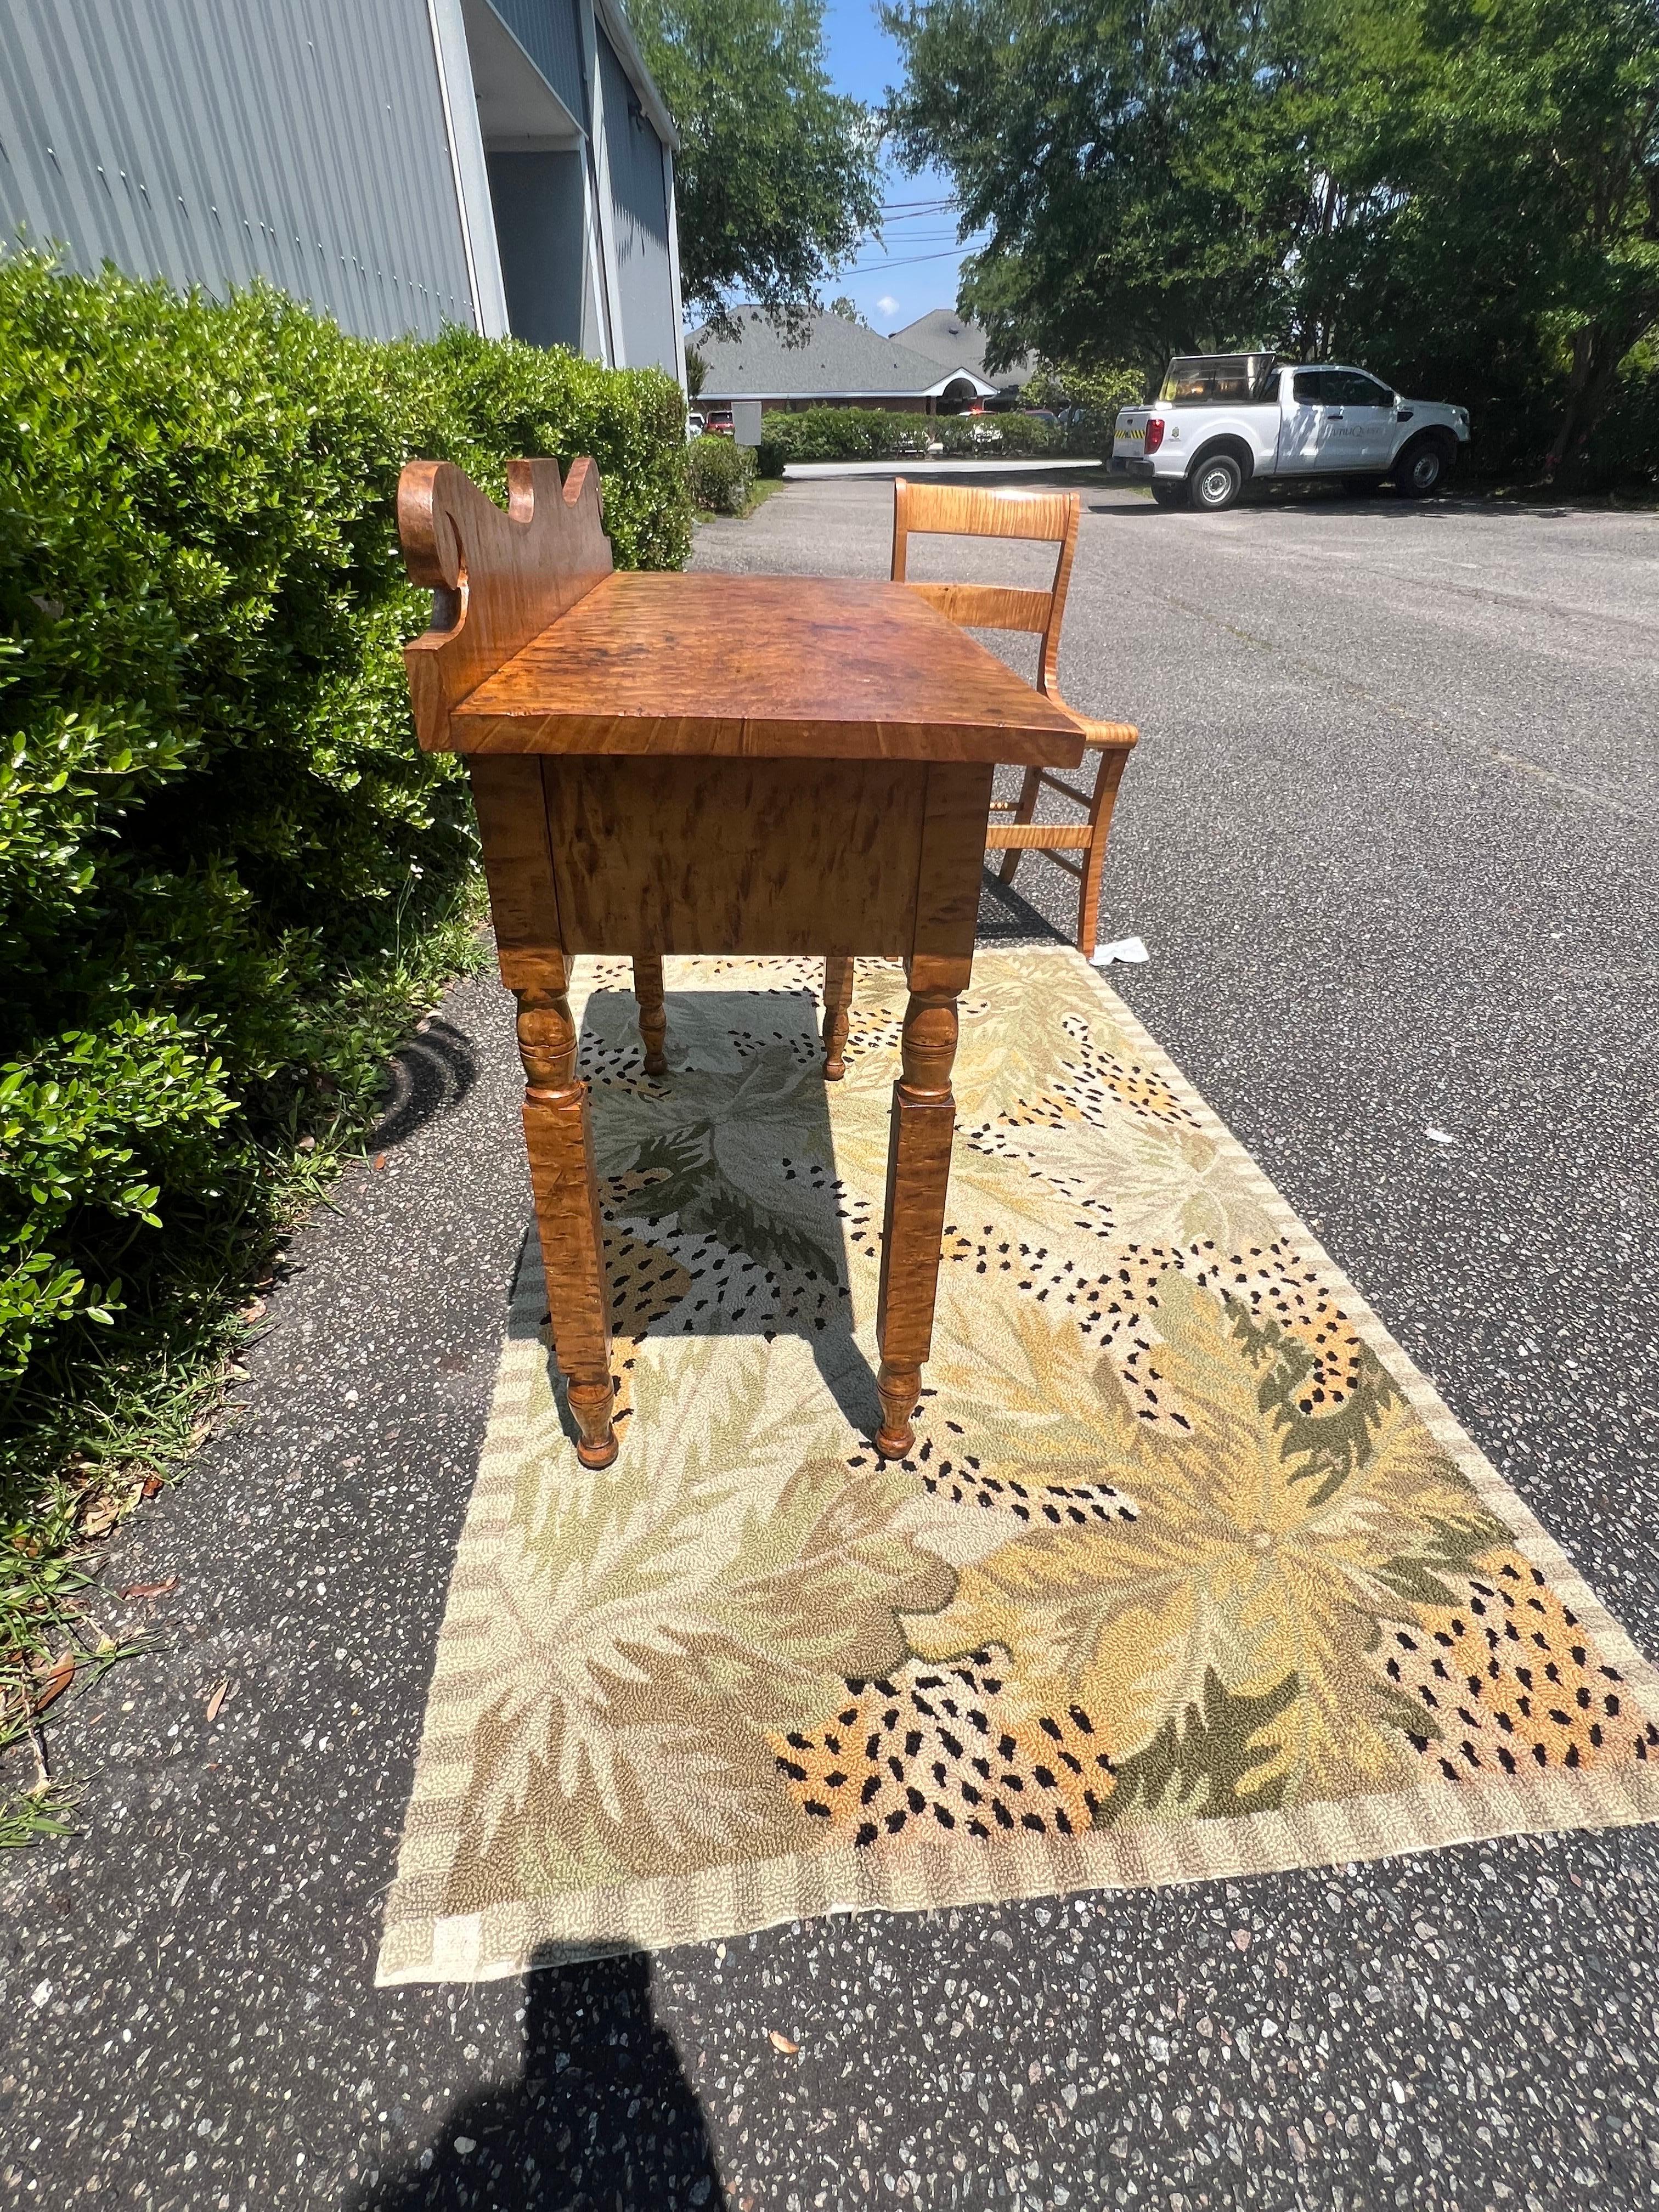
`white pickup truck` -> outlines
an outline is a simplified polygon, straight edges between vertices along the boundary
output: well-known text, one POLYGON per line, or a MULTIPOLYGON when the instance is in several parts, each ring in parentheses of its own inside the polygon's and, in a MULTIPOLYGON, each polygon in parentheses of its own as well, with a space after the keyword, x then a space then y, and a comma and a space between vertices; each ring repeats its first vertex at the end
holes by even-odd
POLYGON ((1462 407, 1405 398, 1363 369, 1346 365, 1288 365, 1270 353, 1178 357, 1170 363, 1157 402, 1122 410, 1116 417, 1110 472, 1148 483, 1158 504, 1218 513, 1233 506, 1250 482, 1342 475, 1379 481, 1389 477, 1407 495, 1423 497, 1442 487, 1469 437, 1468 413, 1462 407))

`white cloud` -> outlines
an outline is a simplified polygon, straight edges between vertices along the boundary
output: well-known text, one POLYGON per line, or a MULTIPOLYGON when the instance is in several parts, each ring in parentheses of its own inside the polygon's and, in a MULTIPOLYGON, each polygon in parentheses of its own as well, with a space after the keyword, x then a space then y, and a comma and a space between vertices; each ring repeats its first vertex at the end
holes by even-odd
POLYGON ((891 317, 899 311, 900 302, 890 294, 879 299, 876 303, 878 312, 884 317, 891 317))

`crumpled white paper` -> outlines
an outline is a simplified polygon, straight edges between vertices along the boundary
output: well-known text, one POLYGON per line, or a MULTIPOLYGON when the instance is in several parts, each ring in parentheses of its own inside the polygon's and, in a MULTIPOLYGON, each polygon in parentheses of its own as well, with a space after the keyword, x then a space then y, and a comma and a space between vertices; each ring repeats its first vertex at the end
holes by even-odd
POLYGON ((1148 950, 1140 937, 1133 936, 1112 943, 1098 945, 1092 955, 1092 964, 1104 968, 1117 962, 1131 964, 1143 964, 1151 958, 1148 950))

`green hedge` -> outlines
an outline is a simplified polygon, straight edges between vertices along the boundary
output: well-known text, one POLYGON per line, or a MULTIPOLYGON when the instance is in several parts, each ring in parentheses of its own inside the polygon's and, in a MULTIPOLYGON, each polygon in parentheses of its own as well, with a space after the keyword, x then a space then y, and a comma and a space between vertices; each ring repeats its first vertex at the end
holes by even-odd
POLYGON ((1052 454, 1061 457, 1067 449, 1065 434, 1058 426, 1015 410, 975 416, 940 417, 937 426, 946 455, 962 454, 983 458, 1032 458, 1052 454))
POLYGON ((946 456, 987 459, 1031 457, 1073 450, 1062 430, 1036 417, 1015 412, 976 416, 934 416, 864 408, 815 406, 794 414, 771 409, 764 416, 764 443, 787 461, 803 462, 921 457, 939 447, 946 456))
POLYGON ((929 418, 918 415, 851 407, 814 406, 798 413, 768 409, 763 419, 765 442, 781 449, 787 461, 819 461, 882 458, 907 453, 925 453, 933 426, 929 418))
POLYGON ((453 332, 434 343, 360 342, 265 288, 219 303, 109 275, 87 282, 21 254, 0 260, 0 1468, 97 1407, 216 1317, 269 1232, 295 1148, 365 1117, 398 980, 469 898, 477 846, 462 772, 415 745, 398 646, 425 624, 428 601, 404 580, 393 514, 399 465, 411 454, 452 458, 501 497, 507 458, 593 453, 603 475, 606 526, 623 566, 679 566, 690 546, 683 399, 660 373, 605 371, 573 356, 453 332))
POLYGON ((1650 495, 1659 484, 1659 325, 1626 357, 1611 400, 1597 428, 1586 459, 1577 465, 1577 474, 1587 489, 1607 491, 1626 488, 1650 495))
POLYGON ((687 457, 691 499, 696 507, 722 514, 741 515, 746 513, 752 499, 757 465, 755 450, 738 444, 732 438, 702 434, 689 446, 687 457))

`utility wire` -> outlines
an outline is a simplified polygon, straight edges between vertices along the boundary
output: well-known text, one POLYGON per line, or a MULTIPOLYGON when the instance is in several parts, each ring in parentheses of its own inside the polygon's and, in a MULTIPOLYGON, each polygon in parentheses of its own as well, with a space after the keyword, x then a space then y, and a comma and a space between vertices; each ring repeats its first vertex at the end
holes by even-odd
POLYGON ((873 262, 849 264, 848 273, 873 273, 882 269, 951 258, 978 251, 988 242, 985 239, 971 240, 934 252, 896 257, 885 257, 873 262))

